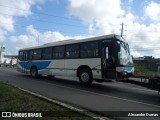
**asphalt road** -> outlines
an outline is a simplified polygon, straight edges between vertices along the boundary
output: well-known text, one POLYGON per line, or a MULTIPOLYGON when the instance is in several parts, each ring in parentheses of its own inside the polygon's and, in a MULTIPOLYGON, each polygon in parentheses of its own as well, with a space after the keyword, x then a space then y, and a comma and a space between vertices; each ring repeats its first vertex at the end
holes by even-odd
MULTIPOLYGON (((135 110, 138 113, 144 113, 148 112, 157 113, 157 111, 160 111, 160 95, 158 95, 157 91, 150 90, 146 88, 135 85, 128 83, 116 82, 112 82, 98 83, 94 82, 93 85, 89 86, 89 87, 81 85, 78 80, 68 79, 52 78, 42 77, 37 79, 33 78, 26 74, 17 72, 15 68, 12 68, 0 67, 0 81, 8 81, 9 83, 21 88, 25 89, 41 94, 45 96, 54 98, 81 107, 103 115, 110 116, 116 116, 120 119, 138 119, 134 117, 127 118, 122 116, 124 115, 125 117, 129 113, 136 113, 135 110)), ((160 112, 158 113, 159 117, 140 117, 140 119, 156 119, 160 119, 160 112)))

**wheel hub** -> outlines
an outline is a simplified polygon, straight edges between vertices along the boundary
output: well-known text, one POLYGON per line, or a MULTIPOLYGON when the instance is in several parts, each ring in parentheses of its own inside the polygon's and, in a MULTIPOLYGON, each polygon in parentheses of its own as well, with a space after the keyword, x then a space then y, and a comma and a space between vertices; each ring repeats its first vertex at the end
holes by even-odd
POLYGON ((85 72, 81 74, 81 78, 83 82, 84 81, 85 82, 89 80, 89 76, 88 73, 85 72))

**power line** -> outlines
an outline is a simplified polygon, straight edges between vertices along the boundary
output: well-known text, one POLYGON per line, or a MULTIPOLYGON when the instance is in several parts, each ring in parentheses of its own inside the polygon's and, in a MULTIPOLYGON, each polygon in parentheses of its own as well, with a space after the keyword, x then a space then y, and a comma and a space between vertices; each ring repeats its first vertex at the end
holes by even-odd
POLYGON ((150 49, 131 49, 129 50, 136 51, 151 51, 160 50, 160 48, 155 49, 157 48, 152 48, 150 49))
MULTIPOLYGON (((47 31, 45 30, 50 31, 56 31, 53 29, 43 28, 39 27, 35 27, 36 30, 43 30, 47 31)), ((58 31, 58 30, 55 32, 63 32, 67 33, 80 34, 85 34, 83 33, 77 33, 79 32, 75 33, 77 32, 64 31, 58 31)), ((25 30, 27 26, 14 24, 14 26, 21 27, 21 28, 25 28, 25 30)), ((3 24, 12 26, 12 24, 4 23, 0 22, 1 23, 3 24)))
MULTIPOLYGON (((30 20, 32 20, 42 22, 50 23, 54 23, 62 25, 70 26, 81 27, 82 29, 82 26, 74 25, 63 23, 56 22, 43 20, 30 18, 30 20)), ((56 17, 66 19, 77 21, 78 21, 80 20, 71 19, 64 17, 56 15, 46 13, 42 13, 34 11, 32 11, 36 14, 40 14, 43 15, 56 17)), ((21 9, 13 7, 0 4, 0 6, 9 8, 14 9, 25 11, 27 11, 29 10, 21 9)), ((125 36, 123 35, 124 29, 124 23, 120 24, 122 25, 121 32, 121 36, 125 36)), ((5 13, 0 13, 0 14, 9 16, 13 16, 14 18, 14 15, 10 15, 5 13)), ((138 30, 140 31, 149 31, 147 32, 151 31, 153 30, 148 30, 150 31, 146 30, 138 30)), ((135 26, 133 25, 128 25, 131 26, 135 26)), ((135 31, 137 30, 133 30, 131 31, 135 31)), ((19 17, 20 19, 20 16, 19 17)))
MULTIPOLYGON (((48 16, 60 18, 67 19, 69 19, 69 18, 64 17, 56 15, 46 13, 42 13, 34 11, 32 11, 36 14, 44 15, 48 16)), ((12 8, 10 9, 15 9, 23 11, 28 11, 28 10, 17 8, 10 6, 8 6, 0 4, 1 7, 12 8)), ((72 19, 71 19, 70 20, 74 21, 78 21, 80 20, 72 19)))
MULTIPOLYGON (((46 30, 51 31, 55 31, 55 29, 42 28, 40 27, 35 27, 35 29, 40 30, 46 30)), ((159 38, 160 38, 160 37, 151 36, 139 35, 134 35, 134 37, 144 37, 142 36, 146 37, 159 38)), ((22 28, 26 28, 27 26, 22 25, 14 24, 14 26, 17 26, 22 28)), ((71 32, 67 31, 63 31, 61 32, 72 33, 77 34, 81 34, 81 33, 71 32)), ((0 22, 2 24, 8 25, 12 26, 12 24, 4 23, 5 22, 0 22)), ((143 41, 135 41, 137 42, 133 42, 136 43, 141 43, 143 41)), ((156 42, 155 44, 157 44, 156 42)), ((83 34, 84 33, 82 33, 82 34, 83 34)), ((127 34, 127 36, 128 36, 128 35, 127 34)), ((130 35, 129 34, 129 36, 130 36, 130 35)), ((127 40, 128 40, 128 39, 127 38, 127 40)))
MULTIPOLYGON (((60 25, 66 25, 66 26, 75 26, 75 27, 81 27, 82 28, 82 26, 78 26, 78 25, 71 25, 72 24, 58 23, 58 22, 53 22, 53 21, 46 21, 46 20, 33 19, 31 18, 31 20, 34 20, 34 21, 39 21, 39 22, 46 22, 46 23, 56 23, 56 24, 60 24, 60 25)), ((134 35, 134 37, 143 37, 144 36, 144 37, 153 37, 153 36, 145 36, 145 35, 134 35)), ((124 25, 124 23, 122 23, 121 36, 123 36, 123 25, 124 25)), ((37 28, 41 30, 52 30, 52 29, 46 29, 46 28, 37 28)), ((13 15, 9 15, 10 14, 0 13, 0 14, 3 14, 3 15, 13 16, 13 15)), ((26 11, 26 10, 20 9, 20 10, 26 11)), ((72 33, 72 32, 69 32, 67 31, 68 33, 72 33)), ((160 37, 155 37, 155 38, 160 38, 160 37)), ((0 5, 0 6, 4 6, 4 5, 0 5)), ((14 9, 18 9, 18 8, 14 8, 14 9)), ((5 6, 5 7, 8 7, 8 6, 5 6)), ((22 26, 22 27, 25 27, 25 26, 22 26)), ((129 36, 131 36, 130 34, 129 36)), ((10 7, 9 7, 10 8, 10 7)), ((43 13, 42 13, 43 14, 43 13)), ((63 17, 64 18, 64 17, 63 17)), ((7 24, 7 23, 6 24, 7 24)), ((17 25, 16 25, 17 26, 17 25)), ((19 26, 19 25, 18 26, 19 26)))
MULTIPOLYGON (((40 30, 47 31, 45 30, 50 31, 55 31, 55 29, 51 29, 38 27, 34 27, 34 29, 39 30, 40 30)), ((58 30, 55 32, 63 32, 67 33, 80 34, 85 34, 83 33, 75 32, 67 31, 62 30, 64 31, 58 31, 58 30)), ((26 29, 27 26, 15 24, 13 25, 19 27, 26 29)), ((4 23, 0 22, 2 24, 10 25, 11 26, 13 24, 4 23)), ((142 41, 135 41, 137 42, 133 42, 136 43, 142 43, 142 41)), ((156 38, 160 38, 160 37, 153 37, 156 38)), ((155 43, 156 45, 158 44, 156 43, 155 43)), ((153 43, 152 42, 152 44, 153 44, 153 43)))
MULTIPOLYGON (((84 28, 83 26, 75 25, 63 23, 50 21, 37 19, 30 18, 30 20, 41 22, 48 23, 53 23, 66 26, 70 26, 77 27, 81 29, 84 28)), ((14 15, 10 15, 5 13, 0 13, 0 14, 8 16, 10 16, 14 17, 14 15)), ((24 18, 20 16, 17 18, 19 18, 23 19, 24 18)), ((115 28, 115 30, 116 30, 116 29, 115 28)))
MULTIPOLYGON (((83 26, 75 25, 62 23, 50 21, 43 20, 30 18, 30 20, 41 22, 50 23, 55 23, 60 25, 71 26, 75 27, 84 28, 83 26)), ((0 14, 8 16, 13 16, 14 18, 14 15, 10 15, 5 13, 0 13, 0 14)), ((20 16, 17 18, 22 18, 22 19, 24 18, 20 16)))
MULTIPOLYGON (((60 18, 67 19, 75 21, 79 21, 80 20, 74 19, 72 17, 72 19, 60 16, 51 14, 38 12, 34 11, 32 11, 33 13, 38 14, 49 16, 51 16, 60 18)), ((27 11, 29 10, 17 8, 14 7, 1 4, 0 5, 1 7, 12 8, 10 9, 15 9, 23 11, 27 11)), ((123 33, 123 29, 124 23, 120 24, 122 25, 121 34, 122 36, 123 33)), ((137 25, 126 25, 129 26, 134 26, 134 27, 137 25)), ((42 20, 38 20, 38 18, 37 21, 40 21, 45 22, 42 20)), ((51 21, 45 21, 46 22, 50 22, 53 23, 51 21)), ((147 30, 140 30, 143 31, 149 31, 147 30)), ((5 13, 0 13, 0 14, 4 14, 5 13)), ((8 16, 12 16, 14 15, 10 15, 8 16)), ((32 20, 36 20, 36 19, 32 19, 32 20)), ((73 25, 72 25, 70 26, 75 26, 73 25)), ((60 22, 59 24, 61 24, 60 22)), ((151 29, 150 31, 152 31, 151 29)), ((105 22, 104 21, 104 23, 105 23, 105 22)), ((118 24, 117 23, 117 25, 118 25, 118 24)), ((80 25, 80 27, 81 27, 81 26, 80 25)))
MULTIPOLYGON (((54 23, 67 26, 71 26, 85 28, 82 26, 74 25, 62 23, 50 21, 43 20, 30 18, 30 20, 42 22, 49 23, 54 23)), ((6 14, 2 13, 0 13, 0 14, 10 16, 14 17, 13 16, 13 15, 6 14)), ((21 17, 20 17, 18 18, 23 18, 21 17)))
MULTIPOLYGON (((66 19, 74 21, 78 21, 79 23, 79 20, 75 19, 72 18, 72 19, 60 16, 46 13, 42 13, 34 11, 32 11, 33 13, 42 15, 54 17, 66 19)), ((29 11, 28 10, 17 8, 10 6, 0 4, 1 7, 4 7, 14 9, 25 11, 29 11)), ((106 22, 105 20, 104 23, 106 22)), ((118 25, 118 24, 117 23, 117 25, 118 25)))
MULTIPOLYGON (((130 36, 135 37, 149 37, 156 38, 160 38, 159 36, 156 37, 152 35, 128 35, 130 34, 126 35, 126 37, 130 36)), ((127 40, 128 40, 128 39, 127 38, 127 40)))

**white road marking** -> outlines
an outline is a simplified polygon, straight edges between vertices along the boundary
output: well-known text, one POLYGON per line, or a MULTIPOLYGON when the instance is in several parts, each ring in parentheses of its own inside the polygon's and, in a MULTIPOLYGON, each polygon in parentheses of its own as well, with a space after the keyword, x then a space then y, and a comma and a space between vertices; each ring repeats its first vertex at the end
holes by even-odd
POLYGON ((160 106, 158 105, 151 104, 137 101, 133 100, 131 100, 123 98, 113 96, 104 94, 97 93, 89 91, 76 88, 63 86, 62 85, 52 84, 56 86, 72 89, 75 90, 77 90, 89 93, 95 94, 100 96, 104 96, 107 97, 121 100, 135 103, 146 105, 154 107, 156 107, 160 108, 160 106))
MULTIPOLYGON (((135 89, 143 91, 156 92, 158 91, 148 89, 138 88, 133 88, 133 86, 131 87, 127 87, 130 89, 135 89)), ((111 85, 116 87, 123 88, 117 85, 111 85)), ((133 85, 135 84, 128 83, 127 84, 133 85)), ((117 82, 120 83, 122 82, 117 82)), ((125 84, 127 83, 122 83, 125 84)))
MULTIPOLYGON (((67 88, 75 90, 83 91, 84 92, 91 93, 96 95, 103 96, 107 97, 121 100, 130 102, 135 103, 141 104, 149 106, 156 107, 160 108, 160 106, 158 105, 151 104, 137 101, 123 98, 119 97, 117 97, 109 95, 97 93, 89 91, 76 88, 72 87, 62 86, 64 85, 57 85, 59 84, 45 82, 45 83, 53 85, 60 87, 67 88)), ((32 79, 34 81, 41 83, 43 82, 44 83, 43 81, 39 81, 32 79)), ((15 77, 17 76, 12 76, 12 78, 15 77)), ((7 75, 10 76, 12 75, 7 75)))

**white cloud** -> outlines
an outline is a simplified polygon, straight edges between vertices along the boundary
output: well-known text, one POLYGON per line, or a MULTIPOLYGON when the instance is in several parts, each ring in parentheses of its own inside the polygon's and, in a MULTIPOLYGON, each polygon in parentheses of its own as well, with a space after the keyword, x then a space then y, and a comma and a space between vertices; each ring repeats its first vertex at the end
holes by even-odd
POLYGON ((129 41, 126 41, 130 44, 130 48, 132 48, 132 54, 136 56, 138 55, 137 53, 142 56, 145 55, 149 56, 160 57, 159 53, 158 55, 157 53, 158 53, 160 49, 159 48, 160 44, 159 43, 160 33, 159 35, 160 29, 157 29, 160 27, 160 23, 147 25, 138 23, 135 23, 131 26, 126 27, 128 28, 126 32, 127 36, 127 40, 129 41))
MULTIPOLYGON (((96 0, 89 0, 91 1, 82 0, 76 1, 78 0, 69 0, 69 10, 70 14, 80 18, 81 19, 89 24, 88 27, 89 32, 95 34, 112 34, 112 33, 120 35, 121 23, 124 22, 124 35, 126 35, 126 39, 130 46, 133 55, 135 56, 152 55, 155 57, 160 57, 157 53, 158 53, 157 50, 153 50, 156 46, 158 47, 160 35, 160 28, 160 23, 156 23, 147 25, 139 22, 144 16, 139 16, 132 13, 131 13, 130 9, 128 9, 124 10, 125 6, 122 8, 121 2, 123 2, 123 0, 100 0, 102 1, 96 0), (146 49, 150 49, 151 50, 146 50, 146 49)), ((153 20, 160 20, 158 17, 160 16, 160 5, 152 2, 146 7, 145 14, 153 20)), ((129 0, 128 3, 131 6, 126 6, 126 8, 131 8, 133 3, 133 0, 129 0)))
POLYGON ((56 31, 49 31, 41 33, 41 32, 36 29, 35 29, 33 25, 30 25, 26 27, 27 34, 16 36, 11 36, 9 39, 16 48, 18 50, 22 48, 31 47, 45 44, 47 43, 59 41, 71 39, 80 39, 88 37, 92 37, 90 36, 80 36, 82 35, 76 36, 65 36, 62 34, 56 31))
POLYGON ((26 29, 28 33, 29 34, 35 37, 39 42, 39 44, 43 44, 47 43, 52 42, 63 40, 69 39, 72 38, 68 36, 64 36, 60 33, 55 31, 49 31, 42 33, 41 33, 36 29, 35 29, 33 25, 29 25, 29 27, 28 25, 26 29))
POLYGON ((11 42, 15 45, 17 50, 21 48, 30 47, 37 45, 38 45, 36 40, 35 37, 34 37, 30 35, 22 35, 18 36, 14 36, 10 37, 11 42))
POLYGON ((18 0, 14 1, 10 0, 0 0, 0 31, 1 37, 0 41, 4 41, 5 39, 5 35, 10 32, 14 32, 14 25, 15 21, 14 17, 17 17, 22 16, 26 17, 32 14, 31 10, 31 6, 35 5, 36 4, 41 4, 45 2, 47 0, 18 0), (6 32, 3 32, 4 31, 6 32))
MULTIPOLYGON (((78 35, 80 36, 65 36, 60 33, 55 31, 51 31, 41 32, 34 28, 34 26, 32 25, 26 27, 26 34, 15 36, 10 37, 11 42, 15 45, 17 49, 26 47, 39 45, 51 42, 69 39, 73 38, 74 39, 80 39, 86 37, 105 34, 112 34, 114 33, 120 35, 121 23, 124 22, 124 35, 126 35, 126 39, 130 46, 132 54, 135 56, 152 55, 155 57, 160 57, 158 50, 153 50, 153 48, 158 48, 160 44, 159 45, 160 31, 160 22, 158 17, 160 16, 160 10, 159 8, 160 4, 154 2, 148 3, 145 10, 145 16, 139 16, 134 14, 128 9, 124 9, 121 3, 124 0, 100 0, 102 1, 96 0, 69 0, 68 8, 70 15, 80 18, 84 24, 84 22, 88 24, 88 31, 91 35, 84 36, 78 35), (148 26, 140 20, 147 17, 144 17, 147 16, 152 20, 157 22, 151 23, 147 22, 148 26), (144 51, 147 49, 152 49, 150 50, 144 51)), ((27 17, 32 14, 31 10, 31 6, 43 3, 46 0, 27 0, 23 1, 21 0, 17 0, 18 5, 14 3, 9 4, 10 0, 0 0, 0 4, 4 4, 10 6, 16 7, 17 9, 8 9, 10 8, 0 6, 1 11, 5 13, 13 15, 13 17, 0 14, 0 35, 1 33, 0 39, 1 41, 6 39, 6 33, 14 31, 14 17, 21 16, 27 17), (26 9, 26 11, 22 11, 18 10, 19 9, 26 9), (1 22, 7 22, 7 24, 1 24, 1 22)), ((133 4, 133 0, 129 0, 128 2, 131 6, 133 4)))
MULTIPOLYGON (((120 35, 121 31, 120 32, 121 26, 120 24, 123 22, 128 25, 133 24, 133 22, 139 17, 137 17, 133 14, 124 10, 121 5, 121 0, 101 0, 101 2, 98 0, 92 0, 88 1, 82 0, 77 1, 75 0, 69 0, 69 10, 71 15, 77 16, 81 19, 89 24, 89 28, 88 26, 89 33, 94 34, 116 34, 120 35)), ((133 1, 134 0, 130 0, 129 3, 132 3, 133 1)))
POLYGON ((43 44, 46 43, 58 41, 63 40, 69 39, 72 37, 64 36, 60 33, 55 31, 50 31, 46 32, 42 34, 41 35, 40 37, 42 38, 40 38, 43 44))
MULTIPOLYGON (((94 33, 99 34, 110 34, 115 33, 120 35, 120 30, 118 30, 122 27, 119 25, 123 22, 132 22, 136 20, 136 16, 129 12, 126 12, 121 6, 121 0, 100 0, 102 1, 96 0, 88 0, 90 1, 82 0, 78 0, 80 1, 74 0, 69 0, 69 10, 70 14, 78 17, 89 24, 88 31, 89 29, 89 33, 94 34, 94 33)), ((130 3, 134 1, 129 1, 130 3)))
POLYGON ((74 15, 79 17, 83 20, 86 21, 90 22, 88 21, 94 21, 92 20, 99 19, 101 17, 109 16, 112 17, 110 16, 118 17, 124 15, 124 10, 122 10, 120 5, 121 3, 121 1, 119 0, 100 0, 102 1, 96 0, 87 0, 89 1, 83 0, 69 0, 70 4, 69 5, 69 10, 71 15, 74 15))
POLYGON ((6 31, 4 31, 4 30, 0 28, 0 41, 3 42, 4 42, 5 39, 6 41, 5 33, 6 35, 6 31))
POLYGON ((27 32, 35 37, 38 37, 40 33, 39 32, 39 31, 35 29, 33 25, 30 25, 26 27, 27 32))
POLYGON ((151 20, 156 21, 160 21, 160 17, 159 19, 160 15, 160 4, 153 2, 152 2, 148 4, 145 9, 145 15, 149 17, 151 20))
POLYGON ((10 41, 15 45, 17 50, 22 48, 35 46, 40 45, 51 42, 53 42, 63 40, 70 39, 72 38, 68 36, 64 36, 60 33, 55 31, 49 31, 42 33, 35 29, 33 25, 30 25, 26 27, 26 30, 28 34, 25 35, 13 36, 10 37, 10 41))
POLYGON ((5 30, 9 32, 13 32, 14 30, 14 24, 13 26, 14 23, 13 18, 9 16, 6 16, 0 15, 0 28, 5 30))

